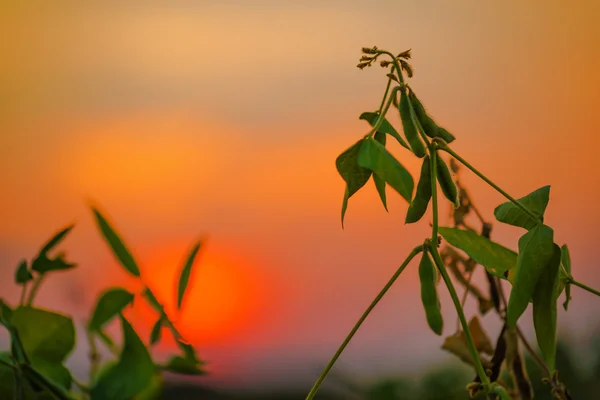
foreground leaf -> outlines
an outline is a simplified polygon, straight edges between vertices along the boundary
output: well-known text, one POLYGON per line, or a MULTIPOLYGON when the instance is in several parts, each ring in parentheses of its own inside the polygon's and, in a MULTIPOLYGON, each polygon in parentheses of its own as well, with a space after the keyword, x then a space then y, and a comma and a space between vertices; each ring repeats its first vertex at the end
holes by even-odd
POLYGON ((91 390, 91 396, 92 400, 128 400, 142 392, 151 382, 155 374, 156 369, 148 351, 136 332, 125 318, 121 314, 120 318, 122 324, 124 341, 123 348, 117 363, 104 374, 100 377, 91 390))
MULTIPOLYGON (((409 150, 410 150, 409 146, 384 116, 382 123, 379 128, 377 132, 378 133, 388 134, 396 139, 400 145, 409 150)), ((375 124, 378 117, 378 113, 372 112, 364 112, 359 118, 359 119, 368 121, 372 128, 375 124)))
POLYGON ((179 356, 175 356, 170 359, 166 365, 162 367, 165 370, 174 373, 185 375, 201 376, 206 374, 206 371, 200 368, 199 369, 199 364, 190 359, 179 356))
POLYGON ((183 300, 188 284, 194 262, 197 255, 202 245, 202 241, 198 241, 192 249, 187 258, 184 266, 180 275, 178 286, 177 307, 179 309, 181 308, 183 300))
POLYGON ((365 139, 358 156, 358 164, 364 168, 372 171, 384 180, 402 196, 406 201, 410 203, 414 186, 413 178, 407 170, 379 143, 372 139, 365 139))
MULTIPOLYGON (((509 201, 497 206, 494 211, 494 215, 498 221, 515 226, 521 227, 530 230, 538 223, 537 219, 534 219, 513 203, 509 201)), ((542 221, 549 199, 550 186, 547 185, 517 200, 525 207, 530 210, 542 221)))
POLYGON ((102 329, 104 325, 120 314, 124 308, 133 302, 134 298, 133 294, 122 288, 116 287, 107 290, 102 294, 97 303, 91 319, 88 325, 88 330, 93 331, 98 331, 102 329))
POLYGON ((130 252, 125 245, 120 237, 98 210, 92 208, 96 221, 97 225, 101 232, 103 237, 120 263, 128 272, 137 277, 140 277, 140 272, 136 262, 130 252))
POLYGON ((449 244, 460 249, 479 264, 485 267, 488 272, 493 275, 505 279, 504 274, 508 271, 515 269, 517 265, 517 253, 474 232, 462 230, 457 228, 443 227, 439 227, 439 233, 449 244))
POLYGON ((15 273, 15 283, 20 284, 24 284, 33 279, 33 276, 28 268, 26 260, 22 260, 17 269, 15 273))
POLYGON ((347 184, 348 194, 348 198, 355 194, 358 190, 364 186, 371 176, 372 171, 359 165, 358 160, 358 156, 365 139, 361 139, 337 157, 336 162, 336 167, 339 173, 347 184))
POLYGON ((533 318, 537 341, 547 366, 551 373, 554 372, 556 351, 556 337, 557 299, 555 295, 559 282, 559 270, 561 259, 561 250, 559 246, 554 243, 554 249, 551 257, 544 269, 540 275, 533 294, 533 318))
POLYGON ((513 286, 510 295, 507 310, 507 323, 510 328, 515 326, 519 318, 524 312, 533 296, 538 281, 545 268, 546 268, 554 252, 553 229, 545 225, 538 225, 521 237, 519 241, 519 251, 513 286))
POLYGON ((163 325, 163 316, 161 315, 153 326, 150 337, 150 344, 151 346, 159 342, 160 341, 163 325))

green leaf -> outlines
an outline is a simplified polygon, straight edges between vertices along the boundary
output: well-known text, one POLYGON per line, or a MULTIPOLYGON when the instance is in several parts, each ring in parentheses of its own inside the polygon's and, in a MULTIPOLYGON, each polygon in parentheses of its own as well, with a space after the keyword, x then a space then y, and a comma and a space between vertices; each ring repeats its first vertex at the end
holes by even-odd
POLYGON ((13 310, 6 304, 4 300, 0 298, 0 324, 5 325, 3 326, 8 327, 10 323, 11 317, 12 319, 13 310))
POLYGON ((63 229, 57 233, 44 245, 40 251, 40 254, 45 254, 52 250, 59 243, 60 243, 73 228, 75 224, 72 224, 63 229))
POLYGON ((555 295, 559 282, 559 270, 561 259, 561 248, 557 245, 553 243, 553 252, 548 262, 540 274, 533 295, 533 318, 537 341, 547 366, 552 374, 555 367, 556 345, 557 305, 557 299, 555 295))
POLYGON ((422 168, 421 166, 420 176, 415 195, 408 209, 405 221, 405 223, 414 223, 418 221, 422 218, 426 211, 431 198, 432 190, 431 181, 431 168, 429 156, 428 155, 423 159, 422 168))
POLYGON ((51 379, 50 379, 35 367, 34 365, 25 364, 21 366, 23 377, 34 387, 37 387, 50 393, 51 393, 51 396, 37 397, 39 399, 50 399, 69 400, 73 398, 65 388, 59 386, 51 379))
POLYGON ((369 179, 372 173, 369 169, 362 167, 358 164, 358 156, 365 139, 361 139, 337 157, 336 162, 336 168, 346 183, 348 188, 348 198, 355 194, 358 190, 364 186, 369 179))
POLYGON ((344 227, 344 220, 345 214, 347 210, 348 202, 349 198, 349 194, 348 187, 346 186, 344 194, 343 202, 341 212, 341 218, 342 230, 344 227))
POLYGON ((514 327, 518 320, 525 310, 533 296, 537 283, 542 273, 548 264, 554 252, 554 243, 553 239, 554 235, 552 228, 545 225, 538 225, 521 237, 519 241, 519 251, 513 286, 511 291, 507 309, 507 323, 509 327, 514 327))
MULTIPOLYGON (((565 243, 561 248, 561 263, 565 270, 565 271, 568 276, 563 277, 565 280, 570 278, 571 272, 571 262, 570 253, 567 245, 565 243)), ((565 311, 568 309, 568 306, 571 299, 571 283, 566 283, 564 288, 565 292, 565 296, 566 298, 563 304, 565 311)), ((563 272, 561 268, 561 274, 563 272)))
POLYGON ((146 287, 142 293, 142 295, 147 301, 150 306, 156 311, 161 314, 165 312, 163 307, 154 294, 150 289, 151 288, 146 287))
POLYGON ((163 387, 163 383, 164 379, 160 373, 155 373, 149 385, 141 392, 135 396, 132 400, 156 400, 162 398, 161 395, 163 387))
POLYGON ((410 203, 414 186, 413 178, 410 174, 381 144, 374 140, 370 139, 365 139, 358 156, 358 164, 362 167, 367 168, 375 173, 383 179, 394 189, 408 202, 410 203))
POLYGON ((159 342, 160 341, 163 324, 163 316, 161 315, 153 326, 151 333, 150 340, 150 344, 151 346, 159 342))
POLYGON ((409 143, 413 153, 419 158, 423 158, 426 154, 424 145, 419 136, 417 128, 411 112, 411 107, 405 87, 401 91, 401 95, 399 107, 400 116, 401 118, 405 135, 409 143))
POLYGON ((139 277, 140 273, 138 266, 130 252, 114 229, 109 224, 105 218, 101 214, 98 210, 92 208, 96 221, 97 225, 101 232, 105 240, 113 251, 113 253, 124 268, 134 276, 139 277))
MULTIPOLYGON (((384 117, 382 123, 379 128, 377 133, 388 134, 396 139, 400 145, 409 150, 410 148, 406 142, 399 134, 394 127, 390 124, 388 120, 384 117)), ((372 128, 375 124, 379 114, 374 112, 364 112, 359 118, 359 119, 368 121, 372 128)))
POLYGON ((32 265, 32 270, 39 272, 41 274, 51 271, 57 271, 70 269, 76 266, 76 264, 67 262, 64 254, 60 254, 54 258, 49 258, 46 253, 41 253, 33 260, 32 265))
MULTIPOLYGON (((497 220, 504 223, 524 228, 528 230, 532 229, 537 224, 537 220, 527 214, 517 206, 511 202, 505 202, 495 208, 494 213, 497 220)), ((543 216, 549 201, 550 185, 547 185, 517 200, 525 207, 530 210, 543 221, 543 216)))
POLYGON ((183 300, 188 284, 194 262, 197 255, 202 245, 202 241, 198 241, 192 249, 188 256, 185 264, 180 275, 178 286, 177 307, 180 310, 182 305, 183 300))
MULTIPOLYGON (((375 173, 373 173, 373 180, 382 203, 386 211, 388 211, 387 205, 386 186, 386 182, 380 177, 375 173)), ((384 146, 386 145, 386 138, 385 134, 378 132, 373 136, 378 142, 384 146)))
POLYGON ((31 273, 28 268, 26 260, 22 260, 17 269, 15 273, 15 283, 18 284, 24 284, 33 279, 33 277, 31 273))
POLYGON ((94 311, 88 325, 88 331, 98 331, 102 329, 105 324, 120 314, 125 307, 132 303, 134 299, 134 295, 123 288, 116 287, 105 290, 98 300, 94 311))
POLYGON ((128 400, 132 397, 144 391, 151 382, 156 371, 155 366, 147 349, 133 328, 121 314, 120 318, 122 323, 124 342, 122 351, 120 355, 118 363, 116 364, 100 377, 91 390, 91 396, 92 400, 128 400))
POLYGON ((11 324, 17 331, 25 353, 31 358, 38 358, 48 362, 58 363, 62 363, 73 349, 75 344, 75 329, 72 319, 64 315, 48 311, 42 309, 26 306, 19 307, 12 313, 11 324))
POLYGON ((70 372, 63 364, 75 345, 75 328, 72 320, 66 316, 52 312, 27 306, 18 308, 14 311, 11 323, 17 334, 22 350, 35 370, 45 376, 53 385, 66 389, 70 389, 72 378, 70 372))
POLYGON ((501 278, 505 278, 504 274, 517 267, 517 253, 474 232, 448 227, 439 227, 439 233, 449 244, 460 249, 479 264, 485 267, 488 272, 493 275, 501 278))

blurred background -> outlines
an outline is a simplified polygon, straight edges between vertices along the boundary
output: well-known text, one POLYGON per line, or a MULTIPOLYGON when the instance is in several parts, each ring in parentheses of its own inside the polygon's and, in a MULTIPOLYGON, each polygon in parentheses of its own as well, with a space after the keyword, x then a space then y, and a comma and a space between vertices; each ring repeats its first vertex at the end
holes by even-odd
MULTIPOLYGON (((428 234, 427 222, 405 227, 406 201, 388 189, 389 214, 382 207, 372 184, 351 198, 343 231, 339 219, 345 185, 335 169, 334 158, 368 131, 368 123, 357 119, 362 112, 377 110, 387 80, 378 65, 363 71, 356 68, 362 46, 375 46, 397 53, 412 48, 413 87, 434 118, 457 137, 454 149, 516 198, 548 184, 552 187, 545 221, 555 229, 557 244, 569 243, 575 279, 599 288, 596 229, 600 219, 597 152, 600 128, 597 112, 600 101, 600 2, 587 0, 568 5, 558 0, 542 2, 410 1, 174 1, 169 2, 85 3, 3 2, 0 6, 0 249, 0 295, 11 303, 18 301, 19 289, 11 283, 13 270, 22 258, 30 258, 55 231, 75 221, 76 227, 62 246, 79 268, 47 279, 36 302, 71 314, 82 327, 100 291, 113 285, 133 286, 96 231, 88 203, 100 204, 132 248, 149 285, 169 304, 174 304, 175 282, 184 257, 196 238, 207 236, 178 324, 208 364, 209 376, 169 384, 199 384, 218 393, 303 397, 357 319, 412 248, 428 234)), ((385 380, 404 386, 410 398, 427 398, 409 391, 447 381, 463 388, 472 373, 440 349, 443 339, 429 332, 421 305, 415 265, 405 272, 367 320, 337 364, 326 386, 333 395, 340 390, 385 390, 385 380)), ((592 338, 600 324, 600 300, 574 287, 570 311, 559 310, 559 331, 572 355, 561 358, 583 372, 575 375, 591 385, 598 380, 598 352, 591 351, 592 338)), ((482 214, 489 219, 503 198, 464 170, 460 177, 482 214)), ((83 378, 88 373, 87 347, 82 335, 68 365, 83 378)), ((518 228, 494 224, 492 239, 514 249, 521 233, 518 228)), ((421 168, 416 158, 392 142, 389 148, 414 175, 421 168)), ((134 308, 132 320, 144 336, 150 331, 154 317, 134 308)), ((449 336, 456 317, 446 291, 440 291, 449 336)), ((481 320, 494 339, 501 323, 491 314, 481 320)), ((525 335, 534 338, 529 312, 522 318, 525 335)), ((156 349, 159 356, 172 350, 168 342, 156 349)), ((474 314, 477 303, 469 300, 466 312, 474 314)), ((4 332, 0 332, 0 347, 9 343, 4 332)), ((401 127, 394 112, 389 121, 401 127)))

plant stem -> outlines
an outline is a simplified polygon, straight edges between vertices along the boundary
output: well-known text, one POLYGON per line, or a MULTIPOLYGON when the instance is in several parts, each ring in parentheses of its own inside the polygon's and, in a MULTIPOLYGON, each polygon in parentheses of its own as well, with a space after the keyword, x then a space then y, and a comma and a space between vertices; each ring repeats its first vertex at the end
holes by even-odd
POLYGON ((384 117, 387 112, 392 104, 393 98, 396 94, 400 87, 396 86, 392 90, 387 102, 386 103, 384 107, 379 114, 376 121, 371 130, 365 137, 369 137, 376 133, 382 124, 384 120, 384 117))
MULTIPOLYGON (((379 110, 379 115, 383 109, 384 105, 385 105, 385 101, 389 92, 392 80, 391 78, 388 78, 388 80, 386 88, 380 105, 379 110)), ((393 70, 392 71, 393 73, 393 70)))
POLYGON ((600 296, 600 291, 599 291, 588 286, 573 279, 569 279, 568 283, 570 283, 583 289, 591 293, 597 295, 595 296, 600 296))
POLYGON ((507 392, 506 392, 505 388, 499 385, 494 385, 492 389, 492 393, 496 394, 502 400, 511 400, 511 398, 507 392))
POLYGON ((333 366, 366 318, 390 288, 403 271, 414 257, 423 251, 423 245, 419 245, 413 249, 409 255, 368 307, 361 316, 336 352, 323 371, 307 396, 305 400, 309 400, 313 399, 320 386, 333 366))
POLYGON ((430 245, 430 251, 433 256, 434 261, 448 289, 460 320, 471 355, 477 372, 482 384, 487 388, 491 382, 488 377, 483 366, 477 350, 462 308, 461 303, 453 284, 445 268, 438 251, 438 215, 437 192, 437 176, 436 161, 437 155, 436 144, 433 143, 429 146, 430 152, 432 192, 431 196, 432 200, 433 215, 432 238, 430 245))
POLYGON ((32 286, 29 292, 29 295, 27 300, 25 304, 27 306, 31 306, 45 275, 46 274, 39 274, 34 281, 32 286))
POLYGON ((27 283, 23 283, 20 297, 19 305, 22 306, 25 304, 26 292, 27 287, 27 283))
POLYGON ((532 212, 526 207, 503 190, 489 179, 483 174, 476 169, 464 159, 446 145, 442 145, 440 149, 447 152, 464 165, 479 177, 509 200, 513 203, 529 216, 535 220, 540 221, 539 217, 532 212))
POLYGON ((484 368, 475 345, 464 312, 461 307, 460 300, 449 276, 444 266, 435 244, 432 245, 430 249, 435 263, 448 289, 453 302, 461 322, 467 343, 478 375, 483 385, 487 387, 490 383, 489 377, 487 375, 484 368))

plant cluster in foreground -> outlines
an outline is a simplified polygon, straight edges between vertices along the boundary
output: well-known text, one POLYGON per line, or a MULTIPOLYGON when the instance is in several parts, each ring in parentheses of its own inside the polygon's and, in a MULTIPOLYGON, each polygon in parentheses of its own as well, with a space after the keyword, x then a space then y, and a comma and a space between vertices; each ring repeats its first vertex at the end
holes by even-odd
MULTIPOLYGON (((123 314, 126 308, 132 305, 136 295, 121 287, 111 287, 100 295, 91 316, 85 326, 90 348, 90 378, 88 384, 77 381, 64 363, 76 345, 74 321, 66 315, 34 306, 33 302, 40 285, 50 273, 73 269, 77 265, 67 261, 63 252, 52 256, 53 251, 72 229, 72 225, 63 229, 51 238, 31 261, 23 260, 18 266, 15 273, 15 283, 22 287, 22 294, 18 306, 12 307, 4 300, 0 298, 0 324, 10 333, 10 350, 0 352, 0 398, 20 400, 73 399, 108 400, 153 399, 157 397, 162 387, 161 371, 190 375, 204 375, 203 362, 199 359, 194 348, 182 336, 151 289, 146 284, 140 294, 156 313, 157 317, 147 346, 123 314), (151 347, 160 341, 163 328, 168 328, 177 344, 181 354, 172 356, 165 364, 156 364, 151 355, 151 347), (122 343, 119 347, 114 340, 106 331, 106 326, 116 318, 120 321, 122 329, 122 343), (100 342, 115 356, 102 364, 98 348, 100 342)), ((116 258, 128 273, 143 282, 138 264, 117 233, 100 212, 92 208, 97 226, 116 258)), ((195 259, 202 245, 200 240, 192 248, 181 271, 177 294, 177 309, 181 308, 195 259)))
POLYGON ((533 394, 519 348, 519 341, 533 354, 546 375, 545 381, 551 385, 553 395, 559 399, 571 399, 568 391, 559 380, 555 364, 556 350, 557 299, 564 290, 566 297, 563 307, 567 309, 571 296, 571 284, 600 296, 599 292, 575 280, 572 275, 569 250, 566 244, 560 245, 554 242, 554 230, 544 222, 544 214, 549 201, 550 186, 544 186, 519 199, 513 198, 449 147, 456 137, 432 118, 404 77, 412 78, 413 70, 408 61, 411 57, 410 50, 395 55, 390 52, 373 47, 364 49, 358 68, 370 67, 381 57, 380 65, 387 71, 387 85, 378 111, 362 113, 359 118, 371 124, 371 130, 336 158, 336 168, 346 184, 342 207, 342 226, 350 198, 372 178, 382 203, 387 210, 386 190, 389 185, 409 203, 405 223, 410 224, 420 221, 431 203, 432 211, 431 236, 418 243, 357 322, 316 382, 306 398, 312 399, 331 368, 368 315, 413 259, 420 255, 418 269, 421 286, 421 298, 428 325, 435 334, 442 335, 444 327, 437 287, 440 281, 444 282, 458 315, 459 325, 457 332, 446 338, 443 347, 474 367, 477 376, 466 388, 472 398, 487 397, 491 399, 531 399, 533 394), (459 168, 458 161, 508 200, 494 209, 496 221, 523 229, 516 252, 490 240, 491 226, 475 208, 467 192, 454 177, 459 168), (477 297, 481 316, 493 308, 505 323, 493 347, 475 315, 468 323, 462 307, 469 292, 477 297), (416 187, 412 176, 386 148, 386 142, 390 137, 422 161, 419 179, 416 187), (520 332, 518 321, 530 303, 533 309, 533 322, 541 358, 537 355, 520 332), (454 227, 443 227, 438 224, 439 202, 438 185, 442 195, 452 204, 454 227), (489 298, 470 282, 476 265, 483 265, 489 285, 489 298), (392 106, 398 111, 403 127, 403 137, 385 117, 392 106), (476 213, 482 225, 479 233, 465 222, 465 218, 472 210, 476 213), (466 288, 461 302, 448 271, 466 288), (501 282, 509 282, 511 289, 507 301, 501 282), (453 157, 449 166, 439 153, 444 151, 453 157), (448 243, 440 252, 442 238, 448 243))

